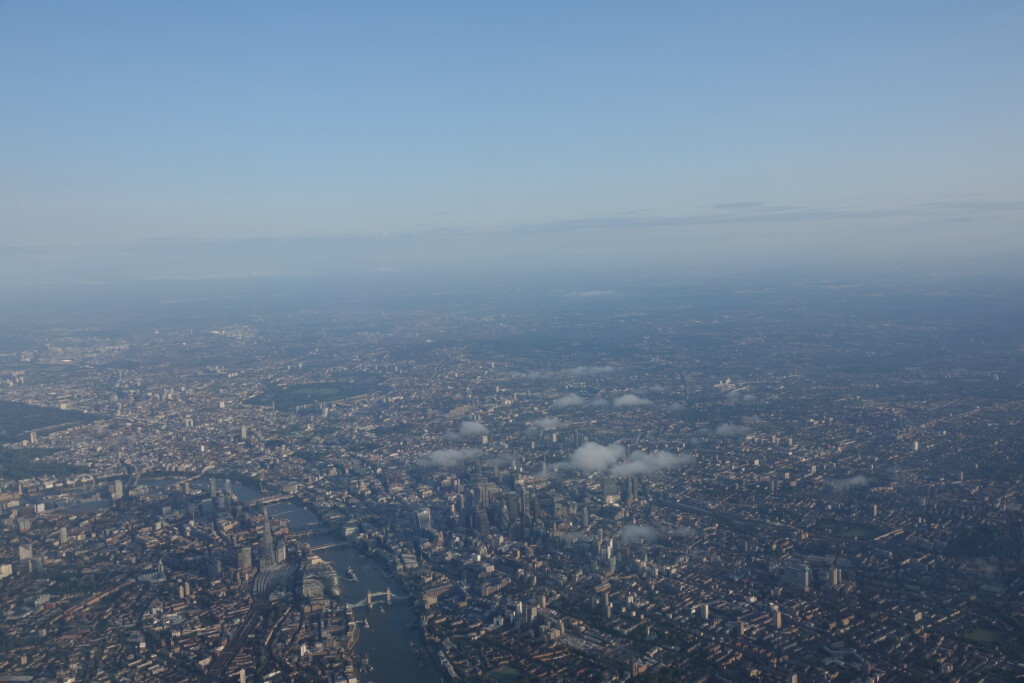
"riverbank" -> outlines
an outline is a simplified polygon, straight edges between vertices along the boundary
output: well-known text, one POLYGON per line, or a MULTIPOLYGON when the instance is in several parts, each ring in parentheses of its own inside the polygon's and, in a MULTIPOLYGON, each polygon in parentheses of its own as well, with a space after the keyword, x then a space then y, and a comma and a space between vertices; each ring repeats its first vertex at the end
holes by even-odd
POLYGON ((352 618, 360 622, 359 635, 355 645, 355 653, 367 659, 372 667, 370 678, 378 683, 403 683, 407 681, 423 681, 427 683, 440 683, 443 679, 439 668, 428 655, 427 644, 422 634, 411 596, 403 599, 393 598, 389 606, 384 597, 374 598, 371 606, 365 606, 367 593, 386 593, 390 590, 393 596, 405 595, 409 590, 394 578, 389 577, 378 560, 362 553, 351 543, 336 544, 338 536, 329 531, 315 534, 303 540, 312 546, 332 544, 328 547, 314 552, 325 561, 331 563, 339 576, 346 577, 350 566, 356 578, 342 581, 342 598, 348 605, 365 604, 351 609, 352 618))
MULTIPOLYGON (((413 602, 414 597, 399 576, 392 576, 378 559, 362 552, 341 534, 324 528, 316 511, 291 500, 274 503, 267 508, 272 516, 287 521, 290 534, 299 537, 294 539, 309 546, 318 557, 331 565, 338 576, 347 579, 341 582, 342 603, 355 606, 349 610, 350 620, 357 625, 355 632, 349 634, 350 650, 361 663, 360 679, 377 683, 404 683, 408 681, 422 681, 426 683, 441 683, 443 679, 440 668, 430 655, 413 602), (372 606, 366 607, 367 593, 382 594, 372 599, 372 606), (386 604, 386 596, 389 590, 393 597, 390 605, 386 604), (349 577, 347 572, 351 566, 355 577, 349 577)), ((232 479, 231 491, 242 504, 264 497, 265 493, 256 487, 232 479)), ((183 479, 160 477, 143 482, 153 486, 165 485, 172 486, 183 479)), ((208 476, 191 479, 195 490, 209 487, 208 476)), ((223 479, 217 477, 217 487, 224 487, 223 479)))

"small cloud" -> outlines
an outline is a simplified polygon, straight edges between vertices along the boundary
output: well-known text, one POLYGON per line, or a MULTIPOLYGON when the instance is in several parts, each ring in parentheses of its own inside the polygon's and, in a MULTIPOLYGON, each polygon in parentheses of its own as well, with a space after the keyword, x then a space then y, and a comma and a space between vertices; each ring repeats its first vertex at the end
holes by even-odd
POLYGON ((649 525, 643 525, 627 524, 620 529, 618 535, 622 544, 628 544, 656 540, 663 535, 657 528, 649 525))
POLYGON ((654 402, 631 393, 627 393, 613 400, 613 406, 619 408, 624 408, 650 405, 654 402))
POLYGON ((546 371, 531 371, 523 373, 521 372, 517 372, 511 373, 512 377, 531 379, 548 379, 556 377, 559 374, 555 371, 544 370, 546 371))
POLYGON ((610 290, 588 290, 584 291, 569 292, 565 295, 570 297, 587 298, 609 296, 615 294, 615 292, 610 290))
POLYGON ((442 438, 447 441, 452 442, 458 442, 467 440, 476 437, 488 434, 488 430, 482 423, 475 421, 462 421, 457 431, 449 431, 444 434, 442 438))
POLYGON ((837 480, 833 482, 833 489, 840 491, 844 491, 850 489, 850 488, 868 486, 869 480, 863 475, 856 475, 848 478, 837 480))
POLYGON ((534 421, 533 425, 540 429, 555 429, 559 427, 563 424, 560 418, 556 417, 546 417, 534 421))
POLYGON ((746 214, 751 213, 764 214, 793 212, 798 210, 802 207, 785 205, 771 205, 763 202, 755 201, 740 202, 724 203, 712 205, 712 208, 724 211, 746 214))
POLYGON ((575 393, 571 393, 553 400, 552 406, 558 408, 580 406, 587 402, 581 397, 575 393))
POLYGON ((458 434, 462 437, 467 437, 480 436, 488 434, 488 430, 481 422, 475 421, 463 421, 460 425, 458 434))
POLYGON ((724 423, 715 428, 715 434, 719 436, 732 437, 744 436, 752 430, 748 427, 743 425, 738 425, 730 423, 724 423))
POLYGON ((573 376, 589 376, 607 374, 616 371, 615 367, 605 365, 607 366, 579 366, 565 371, 566 374, 573 376))
POLYGON ((552 379, 565 376, 578 377, 603 375, 614 372, 616 368, 612 366, 578 366, 573 368, 558 370, 540 370, 523 373, 519 372, 512 373, 512 377, 531 379, 552 379))
POLYGON ((756 395, 749 393, 745 393, 741 390, 735 389, 725 393, 724 395, 727 401, 734 404, 743 403, 749 403, 756 400, 756 395))
POLYGON ((605 407, 609 405, 609 403, 606 399, 598 397, 592 400, 588 405, 591 407, 605 407))
POLYGON ((671 468, 692 464, 694 458, 688 454, 675 454, 664 450, 660 450, 649 453, 640 450, 631 452, 627 459, 612 466, 609 472, 615 476, 640 476, 671 468))
POLYGON ((534 479, 553 481, 560 481, 565 479, 565 473, 560 470, 560 466, 567 464, 564 462, 549 463, 546 467, 539 467, 533 474, 534 479))
POLYGON ((626 449, 621 444, 615 443, 605 446, 595 442, 587 442, 576 449, 570 457, 567 466, 587 472, 595 472, 605 470, 625 455, 626 449))
POLYGON ((426 460, 426 464, 442 467, 449 467, 457 465, 467 460, 472 459, 480 455, 480 449, 472 448, 467 449, 446 449, 436 450, 427 455, 426 460))

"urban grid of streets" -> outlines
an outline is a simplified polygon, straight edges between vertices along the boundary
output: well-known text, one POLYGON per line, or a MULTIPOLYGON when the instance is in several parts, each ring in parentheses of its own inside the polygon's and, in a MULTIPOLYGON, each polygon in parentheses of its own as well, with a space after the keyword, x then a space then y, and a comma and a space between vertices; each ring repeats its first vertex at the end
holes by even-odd
POLYGON ((166 311, 128 326, 97 319, 13 330, 0 348, 4 480, 0 500, 0 675, 42 680, 379 680, 386 670, 360 650, 360 629, 370 625, 344 569, 324 560, 333 544, 354 548, 407 594, 414 621, 389 646, 421 671, 459 680, 711 680, 814 681, 1011 680, 1023 675, 1022 364, 1017 318, 979 315, 977 301, 893 290, 831 287, 815 291, 718 291, 668 297, 596 297, 530 308, 512 303, 361 312, 292 308, 254 314, 242 310, 166 311), (266 504, 308 511, 314 521, 304 526, 262 516, 266 504))

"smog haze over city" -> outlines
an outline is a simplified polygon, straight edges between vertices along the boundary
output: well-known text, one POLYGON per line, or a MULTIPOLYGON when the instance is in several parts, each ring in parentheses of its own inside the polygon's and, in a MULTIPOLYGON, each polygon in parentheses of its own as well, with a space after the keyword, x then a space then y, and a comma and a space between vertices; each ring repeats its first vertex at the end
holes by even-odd
POLYGON ((766 681, 1012 681, 1024 677, 1024 184, 1023 5, 1017 2, 708 3, 0 2, 0 593, 0 681, 766 681))

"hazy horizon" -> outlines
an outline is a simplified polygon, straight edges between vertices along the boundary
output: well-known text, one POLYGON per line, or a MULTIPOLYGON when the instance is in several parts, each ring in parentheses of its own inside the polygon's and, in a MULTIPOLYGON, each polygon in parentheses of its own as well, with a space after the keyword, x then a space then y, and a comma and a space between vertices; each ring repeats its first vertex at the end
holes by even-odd
POLYGON ((0 285, 325 274, 334 267, 366 273, 590 267, 619 273, 641 268, 883 267, 923 269, 1009 267, 1022 256, 1024 141, 1018 130, 1024 97, 1018 74, 1024 52, 1015 30, 1024 12, 1019 3, 862 3, 846 6, 736 4, 697 6, 657 3, 627 9, 613 3, 561 3, 556 6, 447 4, 424 7, 315 3, 296 8, 264 3, 146 5, 104 2, 0 4, 0 86, 9 96, 0 112, 0 246, 9 257, 0 285))

